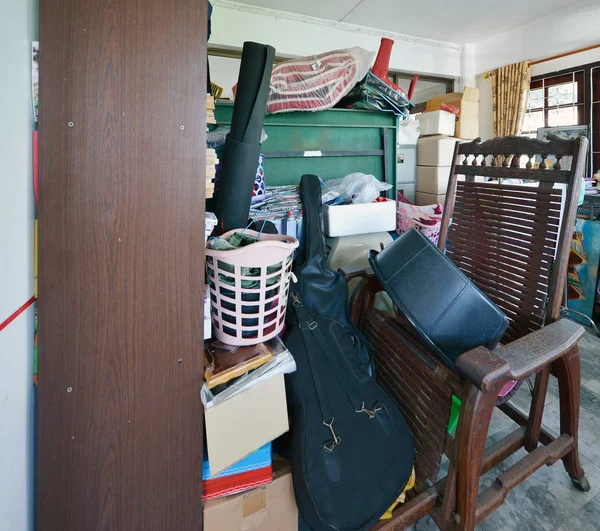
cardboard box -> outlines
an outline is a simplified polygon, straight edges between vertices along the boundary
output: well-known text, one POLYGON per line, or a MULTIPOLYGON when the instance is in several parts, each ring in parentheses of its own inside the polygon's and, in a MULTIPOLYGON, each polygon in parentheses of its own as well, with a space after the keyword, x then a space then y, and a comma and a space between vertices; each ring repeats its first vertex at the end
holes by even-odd
POLYGON ((433 194, 422 192, 417 191, 416 196, 416 206, 425 206, 438 204, 445 205, 446 194, 433 194))
POLYGON ((417 166, 417 182, 416 186, 417 192, 424 192, 429 194, 440 195, 446 194, 450 175, 451 167, 447 166, 434 167, 432 166, 417 166))
POLYGON ((204 531, 298 531, 298 513, 293 488, 291 472, 288 465, 280 460, 274 460, 273 483, 248 492, 219 499, 206 501, 204 505, 204 531))
POLYGON ((216 475, 264 445, 288 431, 289 427, 284 378, 282 373, 267 379, 217 405, 205 409, 205 429, 211 474, 216 475))
POLYGON ((426 113, 436 111, 441 109, 441 104, 446 103, 458 107, 460 111, 456 124, 455 133, 456 137, 464 139, 474 139, 479 137, 479 89, 471 87, 465 87, 464 92, 460 93, 452 93, 431 99, 427 102, 426 113))
POLYGON ((417 144, 417 166, 451 166, 453 161, 455 147, 458 140, 453 137, 439 135, 420 138, 417 144))
POLYGON ((438 111, 426 112, 419 115, 417 119, 420 127, 420 137, 435 135, 442 135, 455 136, 456 116, 453 114, 439 109, 438 111))

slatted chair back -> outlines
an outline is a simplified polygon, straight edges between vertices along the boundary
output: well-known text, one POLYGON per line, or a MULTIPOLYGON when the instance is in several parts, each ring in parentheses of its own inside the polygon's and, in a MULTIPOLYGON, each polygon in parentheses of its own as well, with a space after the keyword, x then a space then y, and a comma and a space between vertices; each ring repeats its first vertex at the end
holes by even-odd
POLYGON ((438 363, 407 322, 403 323, 378 311, 366 311, 360 329, 368 341, 378 383, 384 388, 401 412, 413 435, 415 456, 414 463, 416 478, 416 491, 421 492, 430 483, 436 483, 445 446, 453 394, 461 394, 461 384, 457 376, 444 366, 438 363))
POLYGON ((564 140, 554 137, 547 141, 518 137, 506 137, 483 142, 479 140, 457 145, 448 188, 439 244, 440 249, 509 317, 510 324, 502 343, 507 343, 520 338, 559 318, 567 274, 568 260, 573 233, 578 199, 588 146, 587 138, 564 140), (483 182, 488 177, 496 180, 483 182))

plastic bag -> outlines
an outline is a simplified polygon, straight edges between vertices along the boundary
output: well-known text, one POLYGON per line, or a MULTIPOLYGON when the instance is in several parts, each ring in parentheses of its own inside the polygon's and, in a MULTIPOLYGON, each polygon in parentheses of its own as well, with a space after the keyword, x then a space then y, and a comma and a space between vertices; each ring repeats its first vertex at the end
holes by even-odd
POLYGON ((397 129, 397 144, 402 145, 415 145, 417 142, 420 135, 420 125, 418 121, 410 119, 406 120, 398 119, 399 123, 397 129))
POLYGON ((324 194, 335 192, 340 194, 339 201, 335 204, 366 204, 371 203, 379 197, 381 193, 390 189, 392 185, 380 181, 372 175, 356 172, 348 175, 342 179, 338 179, 331 181, 327 181, 323 190, 324 194))
POLYGON ((337 104, 367 73, 375 58, 375 54, 359 47, 354 47, 349 49, 337 50, 317 55, 284 62, 273 67, 270 85, 270 92, 267 104, 267 112, 272 114, 277 113, 297 111, 319 111, 331 108, 337 104))
POLYGON ((403 95, 380 79, 371 72, 368 72, 362 82, 352 89, 348 96, 342 101, 342 105, 357 109, 372 110, 387 112, 392 112, 400 116, 405 120, 410 119, 410 111, 415 105, 403 95))

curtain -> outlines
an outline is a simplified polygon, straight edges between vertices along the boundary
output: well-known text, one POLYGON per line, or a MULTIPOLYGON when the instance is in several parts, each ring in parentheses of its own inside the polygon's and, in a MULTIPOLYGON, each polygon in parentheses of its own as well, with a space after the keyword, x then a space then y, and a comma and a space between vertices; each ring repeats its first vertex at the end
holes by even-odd
POLYGON ((528 60, 518 63, 499 68, 493 77, 493 86, 492 90, 493 100, 493 124, 495 137, 520 135, 526 110, 531 77, 531 70, 528 60))

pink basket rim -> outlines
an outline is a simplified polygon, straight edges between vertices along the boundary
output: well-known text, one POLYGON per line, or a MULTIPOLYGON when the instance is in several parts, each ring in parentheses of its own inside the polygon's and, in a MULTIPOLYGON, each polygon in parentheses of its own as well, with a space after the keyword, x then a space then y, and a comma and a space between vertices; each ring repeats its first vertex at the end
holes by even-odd
POLYGON ((258 250, 262 247, 272 248, 277 247, 291 252, 299 246, 299 241, 294 237, 286 235, 260 233, 249 229, 233 229, 220 236, 227 241, 235 232, 242 232, 261 239, 260 241, 248 246, 233 250, 216 250, 210 249, 207 245, 206 254, 216 257, 230 257, 234 254, 240 254, 251 249, 254 251, 258 250))

